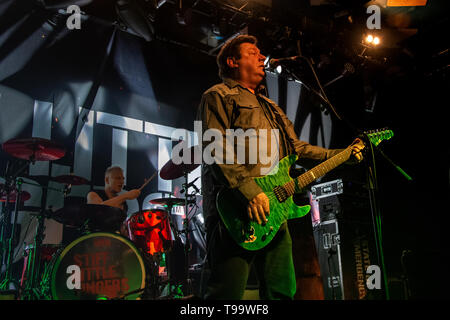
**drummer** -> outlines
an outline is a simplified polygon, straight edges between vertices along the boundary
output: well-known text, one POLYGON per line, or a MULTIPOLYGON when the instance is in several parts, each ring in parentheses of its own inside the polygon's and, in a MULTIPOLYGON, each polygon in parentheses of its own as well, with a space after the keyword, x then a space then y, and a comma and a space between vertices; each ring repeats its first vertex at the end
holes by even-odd
POLYGON ((123 188, 124 184, 124 178, 123 169, 118 166, 112 166, 107 168, 105 172, 105 185, 104 190, 98 190, 92 191, 87 194, 87 204, 100 204, 115 207, 122 209, 127 214, 128 208, 126 200, 132 200, 137 198, 140 194, 140 189, 134 189, 126 192, 119 195, 123 188))

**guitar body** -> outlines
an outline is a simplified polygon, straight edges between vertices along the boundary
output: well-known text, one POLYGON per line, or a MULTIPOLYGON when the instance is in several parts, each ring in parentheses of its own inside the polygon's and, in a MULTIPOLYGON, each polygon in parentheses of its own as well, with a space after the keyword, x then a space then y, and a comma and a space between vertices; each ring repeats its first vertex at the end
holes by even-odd
MULTIPOLYGON (((301 217, 307 214, 310 209, 310 205, 302 206, 297 206, 293 201, 292 196, 296 191, 302 189, 314 181, 348 160, 352 152, 352 145, 331 158, 326 160, 302 175, 293 179, 289 175, 290 167, 294 164, 297 159, 297 155, 291 155, 283 158, 278 164, 278 171, 271 170, 270 175, 254 178, 254 181, 258 184, 269 199, 270 213, 267 224, 260 225, 256 222, 249 220, 247 210, 248 202, 237 189, 223 189, 217 194, 216 204, 219 214, 223 222, 230 233, 231 237, 242 247, 248 250, 258 250, 266 246, 274 237, 283 223, 289 219, 301 217)), ((364 134, 370 142, 376 146, 383 140, 387 140, 393 137, 393 131, 385 129, 383 130, 373 130, 364 134)))
POLYGON ((291 196, 282 202, 278 201, 274 193, 273 188, 287 183, 293 179, 289 175, 289 168, 294 164, 297 159, 296 154, 282 158, 278 165, 278 170, 274 175, 272 172, 268 175, 261 177, 253 178, 269 199, 270 211, 270 215, 266 217, 268 221, 265 225, 249 220, 247 210, 248 203, 242 200, 242 196, 238 190, 232 189, 224 189, 219 192, 217 196, 216 203, 219 214, 224 224, 228 230, 231 236, 239 245, 245 249, 253 251, 258 250, 269 244, 276 234, 283 223, 290 219, 302 217, 308 213, 310 209, 310 205, 302 206, 297 206, 291 196))

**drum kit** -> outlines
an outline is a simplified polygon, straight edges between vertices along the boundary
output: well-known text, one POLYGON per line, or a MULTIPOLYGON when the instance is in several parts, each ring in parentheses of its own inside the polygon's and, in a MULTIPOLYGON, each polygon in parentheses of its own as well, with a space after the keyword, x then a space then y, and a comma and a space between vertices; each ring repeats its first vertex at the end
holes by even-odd
MULTIPOLYGON (((196 198, 200 192, 193 182, 188 183, 188 176, 198 165, 176 164, 170 159, 159 172, 161 179, 171 180, 184 177, 185 198, 168 197, 150 200, 150 204, 155 205, 154 209, 140 210, 127 218, 126 213, 115 207, 91 204, 67 205, 55 211, 46 208, 46 196, 49 189, 61 192, 66 197, 72 185, 90 185, 89 180, 73 175, 62 175, 55 177, 24 175, 26 168, 37 161, 55 161, 65 156, 65 149, 54 141, 38 138, 8 140, 2 146, 3 150, 14 158, 15 162, 8 161, 4 184, 0 184, 0 198, 3 206, 0 224, 1 266, 0 281, 0 290, 10 290, 12 286, 17 289, 19 298, 25 300, 39 300, 43 299, 60 300, 122 299, 126 300, 143 299, 169 299, 186 296, 193 293, 192 282, 189 278, 189 253, 192 248, 190 238, 192 230, 191 221, 196 222, 197 215, 190 212, 196 205, 196 198), (37 226, 33 242, 24 248, 24 264, 20 283, 14 278, 12 269, 14 249, 17 244, 17 224, 19 211, 26 209, 23 203, 31 198, 31 194, 21 188, 25 183, 42 187, 41 207, 36 209, 37 226), (43 244, 45 226, 44 219, 52 219, 66 226, 77 229, 80 233, 79 237, 67 244, 43 244), (185 212, 182 230, 177 227, 171 214, 173 208, 184 207, 185 212), (174 254, 176 244, 182 242, 183 258, 179 258, 174 254), (65 185, 64 189, 54 189, 47 185, 51 180, 65 185), (175 268, 180 269, 181 264, 184 271, 181 278, 176 276, 175 268), (36 184, 24 181, 24 177, 39 182, 36 184), (193 188, 196 192, 189 192, 189 188, 193 188)), ((199 235, 204 246, 204 231, 199 235)))

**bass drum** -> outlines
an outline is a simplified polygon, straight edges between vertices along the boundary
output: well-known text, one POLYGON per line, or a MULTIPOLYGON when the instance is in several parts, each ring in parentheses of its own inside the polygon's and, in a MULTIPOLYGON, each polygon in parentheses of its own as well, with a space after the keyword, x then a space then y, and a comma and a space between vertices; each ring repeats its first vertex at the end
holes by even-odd
POLYGON ((117 299, 134 300, 139 299, 145 289, 146 271, 144 262, 137 248, 127 239, 118 234, 104 233, 99 232, 86 235, 79 238, 70 243, 60 254, 55 257, 51 274, 50 287, 52 300, 102 300, 117 299))

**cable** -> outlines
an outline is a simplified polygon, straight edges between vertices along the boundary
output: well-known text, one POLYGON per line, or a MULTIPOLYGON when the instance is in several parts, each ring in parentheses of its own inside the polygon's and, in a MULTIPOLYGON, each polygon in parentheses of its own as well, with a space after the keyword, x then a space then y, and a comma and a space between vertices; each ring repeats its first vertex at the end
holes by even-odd
MULTIPOLYGON (((300 58, 304 59, 307 63, 312 72, 312 73, 317 84, 319 86, 320 92, 318 92, 314 89, 307 86, 302 82, 305 87, 310 90, 312 91, 322 99, 330 108, 336 117, 340 120, 345 122, 356 134, 360 134, 362 132, 361 130, 357 128, 345 118, 338 113, 328 98, 318 77, 312 64, 308 58, 302 55, 299 55, 300 58)), ((292 75, 300 81, 302 81, 299 79, 288 70, 288 73, 292 75)))
POLYGON ((330 107, 333 112, 339 120, 343 120, 337 112, 334 107, 329 100, 320 82, 312 64, 308 58, 301 55, 300 57, 304 59, 307 63, 310 68, 317 83, 319 87, 322 94, 322 96, 327 103, 330 107))

